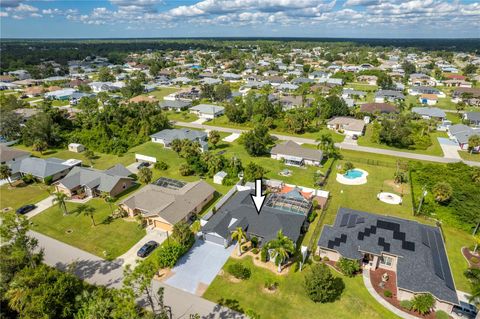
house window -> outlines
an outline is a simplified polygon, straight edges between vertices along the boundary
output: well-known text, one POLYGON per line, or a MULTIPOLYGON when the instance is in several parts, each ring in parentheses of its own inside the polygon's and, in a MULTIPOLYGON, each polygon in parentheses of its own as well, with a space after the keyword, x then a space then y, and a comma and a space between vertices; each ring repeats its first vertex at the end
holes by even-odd
POLYGON ((392 266, 393 262, 393 258, 391 257, 385 256, 381 256, 380 260, 380 264, 387 266, 392 266))

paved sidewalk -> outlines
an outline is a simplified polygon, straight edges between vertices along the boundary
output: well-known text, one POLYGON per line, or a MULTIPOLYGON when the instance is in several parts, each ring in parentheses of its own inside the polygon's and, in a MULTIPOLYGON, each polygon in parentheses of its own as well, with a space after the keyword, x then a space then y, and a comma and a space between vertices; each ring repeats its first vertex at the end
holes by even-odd
POLYGON ((418 319, 418 318, 407 313, 395 307, 389 303, 378 294, 375 290, 371 283, 370 278, 369 270, 363 270, 363 279, 365 286, 370 294, 381 304, 386 308, 398 316, 405 319, 418 319))
MULTIPOLYGON (((428 161, 442 163, 448 163, 457 162, 461 160, 428 155, 413 153, 368 147, 343 143, 336 143, 335 146, 342 149, 365 152, 370 153, 387 155, 391 156, 423 161, 428 161)), ((175 125, 201 129, 214 129, 221 132, 236 133, 240 134, 248 130, 213 126, 202 124, 198 124, 194 122, 189 123, 187 122, 174 122, 175 125)), ((316 144, 314 139, 303 138, 294 136, 289 136, 277 134, 270 134, 281 140, 289 140, 294 141, 300 144, 316 144)), ((480 166, 480 162, 468 161, 463 160, 464 163, 471 166, 480 166)))
POLYGON ((24 215, 29 219, 37 215, 47 209, 53 206, 53 202, 54 196, 50 196, 45 199, 35 204, 38 207, 33 210, 24 215))

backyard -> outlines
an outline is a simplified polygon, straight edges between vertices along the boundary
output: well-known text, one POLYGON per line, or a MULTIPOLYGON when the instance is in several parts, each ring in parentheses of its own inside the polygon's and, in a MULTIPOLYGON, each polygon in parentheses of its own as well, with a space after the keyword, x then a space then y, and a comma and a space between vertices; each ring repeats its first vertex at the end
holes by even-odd
POLYGON ((90 217, 77 214, 76 210, 80 204, 72 203, 67 203, 68 214, 64 216, 62 211, 57 205, 53 206, 32 218, 32 230, 39 232, 103 258, 113 259, 123 254, 142 238, 146 233, 144 229, 134 220, 128 220, 120 218, 116 219, 109 219, 111 212, 109 205, 102 199, 94 198, 85 203, 95 209, 94 216, 96 226, 93 226, 90 217))
POLYGON ((224 304, 234 309, 244 312, 251 309, 263 319, 274 318, 316 318, 320 316, 326 318, 351 318, 353 312, 359 318, 381 318, 385 319, 398 317, 391 313, 375 300, 368 292, 364 286, 361 275, 350 279, 337 273, 343 280, 345 284, 345 289, 340 299, 332 303, 315 303, 310 300, 305 293, 303 285, 305 271, 309 268, 308 264, 302 272, 292 272, 287 275, 279 276, 269 270, 254 266, 251 256, 238 261, 230 258, 224 266, 224 272, 230 264, 239 262, 251 269, 251 277, 246 280, 232 282, 227 275, 218 275, 206 291, 203 297, 212 301, 224 304), (276 281, 279 285, 274 293, 264 291, 264 285, 267 280, 276 281))

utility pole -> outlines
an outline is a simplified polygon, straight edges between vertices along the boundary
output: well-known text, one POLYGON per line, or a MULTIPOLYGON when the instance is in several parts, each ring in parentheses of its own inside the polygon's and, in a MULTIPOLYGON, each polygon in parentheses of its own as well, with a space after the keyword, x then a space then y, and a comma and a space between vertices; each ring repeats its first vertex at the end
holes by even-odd
POLYGON ((421 197, 417 211, 415 215, 418 215, 420 213, 421 207, 423 203, 424 199, 427 194, 428 193, 426 189, 426 185, 424 185, 422 189, 422 197, 421 197))

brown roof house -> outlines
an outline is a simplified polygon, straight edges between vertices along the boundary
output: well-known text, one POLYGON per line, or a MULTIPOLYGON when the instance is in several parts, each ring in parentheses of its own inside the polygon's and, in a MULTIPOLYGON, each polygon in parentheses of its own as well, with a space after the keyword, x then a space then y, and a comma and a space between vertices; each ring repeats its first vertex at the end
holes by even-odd
POLYGON ((284 160, 286 165, 294 166, 298 166, 311 165, 319 166, 322 160, 323 156, 322 151, 318 150, 305 148, 293 141, 288 141, 286 142, 275 146, 270 150, 271 158, 279 160, 284 160))
POLYGON ((356 135, 359 136, 363 135, 365 126, 365 121, 349 117, 335 117, 327 122, 327 128, 338 132, 345 135, 350 136, 356 135))
POLYGON ((139 214, 146 219, 147 224, 166 231, 172 231, 174 225, 181 221, 187 221, 195 214, 199 213, 214 197, 215 189, 204 181, 200 181, 187 183, 181 181, 165 178, 161 178, 154 183, 144 187, 121 202, 120 206, 128 212, 130 217, 139 214))
POLYGON ((380 113, 393 113, 398 112, 398 110, 396 106, 388 103, 365 103, 360 106, 360 111, 364 113, 370 113, 372 114, 377 112, 380 113))

